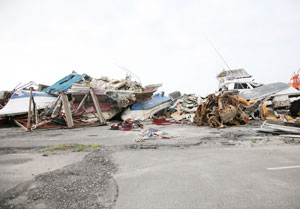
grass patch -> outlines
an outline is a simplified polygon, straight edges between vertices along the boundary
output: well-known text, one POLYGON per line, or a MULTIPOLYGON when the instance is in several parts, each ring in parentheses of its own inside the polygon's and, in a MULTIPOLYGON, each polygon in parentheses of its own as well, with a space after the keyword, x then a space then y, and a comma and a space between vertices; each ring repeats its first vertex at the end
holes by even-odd
POLYGON ((100 144, 94 144, 89 146, 85 145, 75 144, 59 144, 55 146, 48 147, 42 150, 43 151, 47 151, 64 150, 62 151, 67 150, 69 150, 75 152, 79 152, 83 151, 87 149, 92 150, 101 146, 100 144))
POLYGON ((84 151, 82 150, 86 149, 86 145, 79 145, 75 148, 77 152, 84 151))
POLYGON ((254 139, 253 138, 252 143, 256 143, 256 141, 258 140, 254 139))
POLYGON ((101 147, 101 145, 99 144, 92 144, 94 145, 90 145, 90 149, 92 149, 92 150, 96 148, 101 147))
POLYGON ((58 144, 58 145, 45 148, 44 151, 48 151, 61 150, 66 150, 68 148, 67 145, 63 144, 58 144))

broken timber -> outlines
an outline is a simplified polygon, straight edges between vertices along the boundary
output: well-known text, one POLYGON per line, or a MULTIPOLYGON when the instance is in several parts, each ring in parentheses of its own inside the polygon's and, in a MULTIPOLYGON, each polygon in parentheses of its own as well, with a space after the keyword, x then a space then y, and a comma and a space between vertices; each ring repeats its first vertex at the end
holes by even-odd
POLYGON ((28 129, 16 120, 14 118, 13 122, 14 121, 16 125, 20 127, 24 130, 27 131, 28 129))
POLYGON ((99 121, 101 125, 106 123, 105 118, 103 117, 99 103, 93 88, 90 88, 90 93, 94 104, 97 112, 99 121))
POLYGON ((300 135, 300 128, 299 128, 288 126, 274 124, 270 124, 265 121, 259 129, 253 129, 259 132, 270 133, 280 135, 285 134, 283 135, 293 134, 300 135))
POLYGON ((32 92, 33 88, 31 86, 30 91, 29 106, 28 114, 27 127, 26 131, 30 131, 31 125, 31 113, 32 115, 31 109, 33 108, 31 108, 33 96, 32 92))
POLYGON ((74 114, 75 116, 76 114, 83 105, 86 100, 88 96, 88 94, 85 94, 84 98, 82 99, 79 105, 75 111, 74 114))
POLYGON ((63 106, 65 113, 66 120, 68 128, 73 128, 74 126, 74 124, 71 111, 69 102, 67 96, 64 92, 61 92, 61 98, 63 105, 63 106))

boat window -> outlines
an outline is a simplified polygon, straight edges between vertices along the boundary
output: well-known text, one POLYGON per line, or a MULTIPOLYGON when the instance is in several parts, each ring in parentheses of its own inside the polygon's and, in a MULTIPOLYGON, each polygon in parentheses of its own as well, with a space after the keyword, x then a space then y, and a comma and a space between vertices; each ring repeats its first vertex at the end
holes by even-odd
POLYGON ((261 84, 249 84, 254 88, 256 88, 262 86, 261 84))
POLYGON ((248 87, 247 83, 235 83, 234 88, 235 89, 249 89, 249 85, 248 87))

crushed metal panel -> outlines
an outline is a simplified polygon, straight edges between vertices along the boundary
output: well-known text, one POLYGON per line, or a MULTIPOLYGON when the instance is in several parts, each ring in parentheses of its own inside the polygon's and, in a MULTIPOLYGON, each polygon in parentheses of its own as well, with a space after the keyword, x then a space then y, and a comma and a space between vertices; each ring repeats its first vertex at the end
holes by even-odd
POLYGON ((288 95, 283 95, 279 96, 275 96, 272 101, 273 107, 275 109, 285 107, 289 107, 290 105, 290 101, 288 95))
POLYGON ((207 97, 199 106, 197 110, 194 118, 194 122, 199 126, 208 126, 218 128, 222 128, 227 126, 225 125, 236 125, 243 124, 247 123, 249 118, 247 114, 243 112, 244 107, 241 104, 240 100, 229 93, 226 93, 218 95, 212 94, 207 96, 207 97))
POLYGON ((174 101, 178 99, 182 96, 180 91, 175 91, 171 93, 168 95, 173 101, 174 101))

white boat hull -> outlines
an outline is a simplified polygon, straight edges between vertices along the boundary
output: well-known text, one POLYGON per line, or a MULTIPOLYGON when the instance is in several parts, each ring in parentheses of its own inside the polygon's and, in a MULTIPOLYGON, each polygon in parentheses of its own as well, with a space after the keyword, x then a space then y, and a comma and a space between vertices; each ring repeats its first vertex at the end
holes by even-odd
MULTIPOLYGON (((0 117, 12 116, 25 114, 28 113, 29 107, 29 99, 30 91, 22 90, 14 93, 11 98, 8 102, 0 111, 0 117)), ((43 92, 33 92, 33 97, 37 107, 37 109, 41 109, 52 106, 55 102, 57 99, 57 97, 43 92)))

